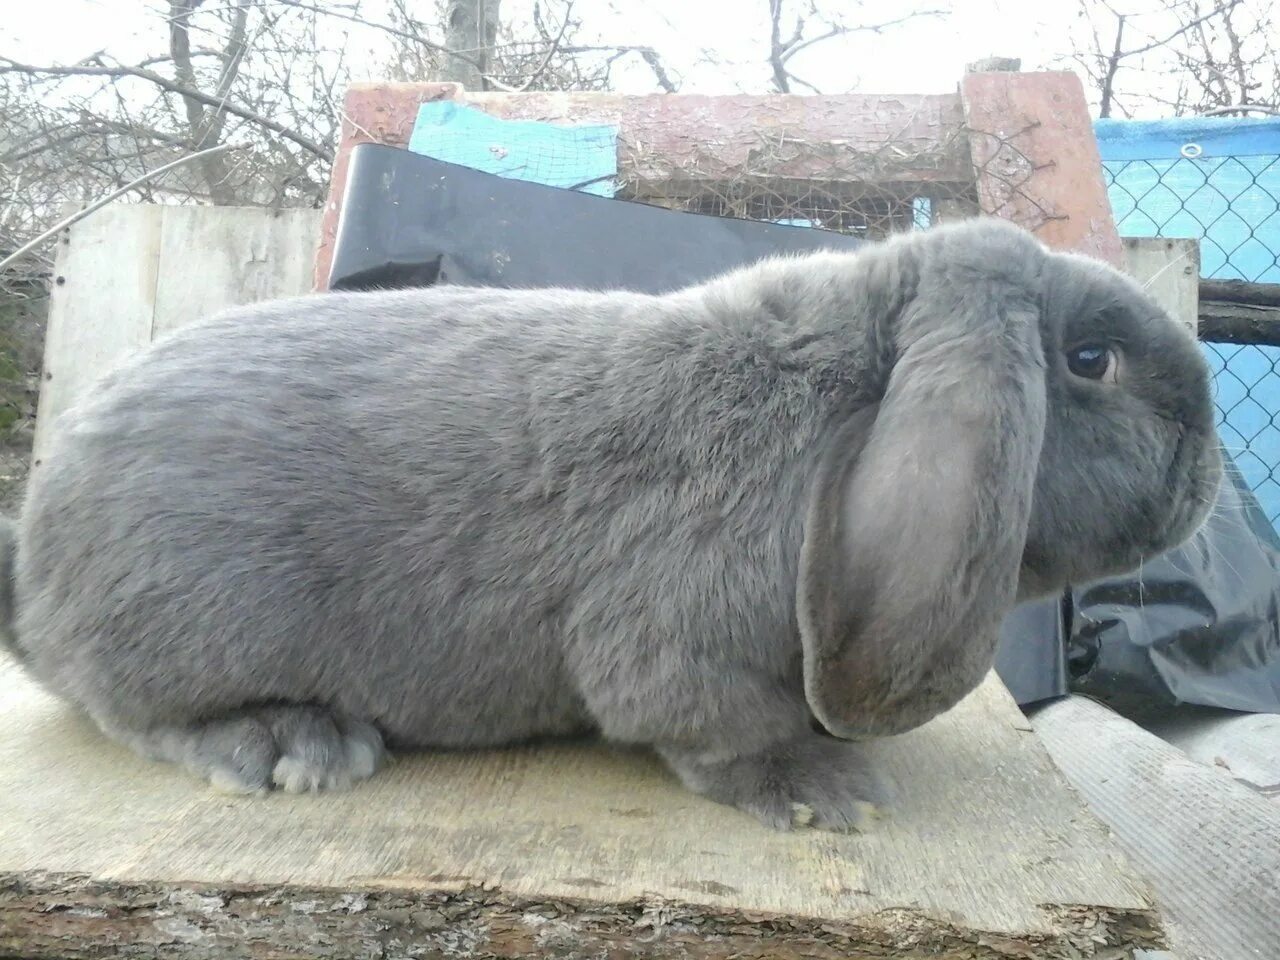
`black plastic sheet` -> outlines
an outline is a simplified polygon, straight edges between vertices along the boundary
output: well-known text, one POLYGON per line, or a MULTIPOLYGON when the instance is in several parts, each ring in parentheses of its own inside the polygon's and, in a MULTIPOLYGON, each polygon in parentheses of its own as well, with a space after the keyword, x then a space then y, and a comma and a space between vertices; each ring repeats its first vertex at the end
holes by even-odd
POLYGON ((505 178, 381 145, 363 144, 353 148, 330 272, 331 289, 412 286, 438 283, 525 288, 547 286, 663 292, 691 284, 771 254, 855 248, 865 241, 842 234, 803 227, 693 214, 505 178))
POLYGON ((1138 572, 1071 590, 1068 659, 1072 690, 1095 696, 1125 713, 1140 713, 1160 706, 1186 703, 1255 712, 1280 712, 1280 538, 1230 459, 1210 520, 1186 544, 1144 564, 1138 572))
MULTIPOLYGON (((332 289, 415 286, 443 283, 511 287, 563 286, 662 293, 772 254, 858 247, 864 240, 818 229, 692 214, 498 177, 389 147, 365 143, 353 150, 330 275, 332 289)), ((1280 644, 1277 640, 1280 541, 1236 471, 1228 471, 1212 521, 1183 548, 1149 562, 1137 573, 1068 591, 1064 597, 1022 605, 1004 623, 995 667, 1019 703, 1027 704, 1079 690, 1129 709, 1184 702, 1254 711, 1280 711, 1280 644)))

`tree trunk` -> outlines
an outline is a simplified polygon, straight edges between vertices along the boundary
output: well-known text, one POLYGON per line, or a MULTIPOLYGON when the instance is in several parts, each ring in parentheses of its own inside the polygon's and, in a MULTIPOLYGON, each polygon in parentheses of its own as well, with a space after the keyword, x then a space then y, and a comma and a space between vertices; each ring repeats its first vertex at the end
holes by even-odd
POLYGON ((450 52, 444 65, 441 79, 461 83, 467 90, 484 90, 487 86, 485 79, 496 40, 500 0, 448 0, 446 7, 446 46, 450 52))

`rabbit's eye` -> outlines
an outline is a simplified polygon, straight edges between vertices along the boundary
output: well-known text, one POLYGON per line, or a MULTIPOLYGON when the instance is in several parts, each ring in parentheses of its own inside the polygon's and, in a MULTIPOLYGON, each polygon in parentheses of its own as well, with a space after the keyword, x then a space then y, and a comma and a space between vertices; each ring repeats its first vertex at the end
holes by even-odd
POLYGON ((1068 350, 1066 354, 1068 368, 1073 375, 1087 379, 1110 382, 1115 382, 1116 378, 1117 358, 1115 352, 1105 344, 1084 344, 1068 350))

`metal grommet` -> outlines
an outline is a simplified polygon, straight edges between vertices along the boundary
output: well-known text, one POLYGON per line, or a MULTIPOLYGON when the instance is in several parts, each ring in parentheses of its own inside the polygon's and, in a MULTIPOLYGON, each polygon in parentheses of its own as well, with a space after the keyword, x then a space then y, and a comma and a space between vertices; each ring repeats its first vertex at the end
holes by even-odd
POLYGON ((1183 145, 1180 151, 1181 155, 1188 159, 1195 159, 1200 157, 1203 152, 1201 146, 1195 143, 1188 143, 1183 145))

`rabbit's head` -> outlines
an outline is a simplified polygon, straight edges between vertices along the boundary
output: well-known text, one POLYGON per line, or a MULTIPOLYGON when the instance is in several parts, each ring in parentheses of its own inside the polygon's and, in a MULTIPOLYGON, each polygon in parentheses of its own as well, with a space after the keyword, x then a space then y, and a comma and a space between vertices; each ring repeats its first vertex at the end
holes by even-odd
POLYGON ((1207 367, 1189 329, 1171 319, 1132 279, 1096 261, 1064 253, 1046 256, 1041 328, 1046 364, 1047 417, 1019 583, 1020 597, 1027 598, 1054 592, 1063 586, 1137 568, 1141 562, 1180 544, 1203 522, 1216 496, 1222 469, 1207 367))
POLYGON ((1207 515, 1221 475, 1207 367, 1191 332, 1167 315, 1131 278, 1085 257, 1050 252, 1025 232, 995 220, 979 220, 891 241, 881 253, 896 265, 890 274, 911 279, 915 289, 892 323, 891 369, 879 405, 861 410, 834 431, 809 504, 797 599, 805 659, 806 694, 817 718, 835 735, 852 738, 892 734, 915 727, 950 707, 976 686, 992 665, 1001 621, 1016 602, 1054 593, 1067 585, 1128 570, 1187 539, 1207 515))

